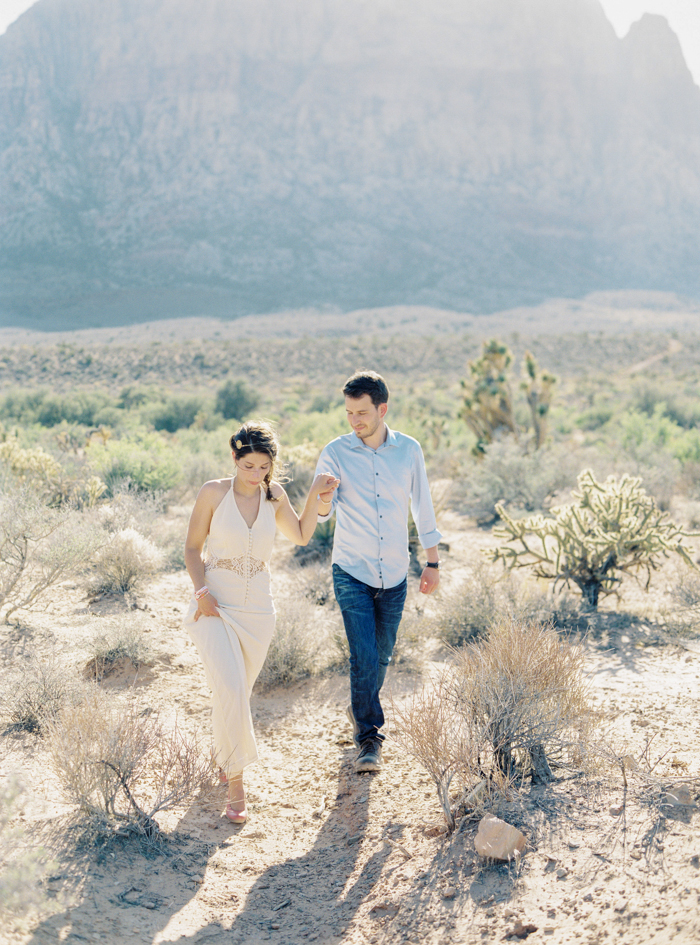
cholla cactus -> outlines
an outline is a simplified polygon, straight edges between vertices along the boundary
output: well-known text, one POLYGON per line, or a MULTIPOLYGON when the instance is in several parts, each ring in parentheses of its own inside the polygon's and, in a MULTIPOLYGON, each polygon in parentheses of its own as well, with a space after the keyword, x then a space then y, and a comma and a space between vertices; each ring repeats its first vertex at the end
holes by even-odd
POLYGON ((493 552, 493 560, 501 560, 507 568, 529 567, 539 577, 579 587, 586 603, 593 608, 597 607, 600 594, 616 593, 623 574, 646 574, 645 588, 648 589, 652 571, 657 570, 663 559, 678 553, 690 567, 695 567, 691 558, 692 550, 683 544, 683 539, 692 536, 657 508, 655 501, 641 486, 641 479, 624 475, 619 479, 611 476, 601 485, 589 469, 578 476, 578 489, 573 492, 574 503, 552 509, 551 517, 536 515, 517 521, 511 518, 501 506, 495 506, 503 523, 493 530, 495 535, 508 541, 493 552))
MULTIPOLYGON (((481 358, 469 363, 470 378, 462 381, 463 405, 459 415, 478 438, 474 453, 483 456, 486 446, 492 442, 498 431, 505 430, 519 440, 522 432, 519 428, 515 418, 509 371, 512 360, 511 352, 505 344, 496 340, 492 340, 484 344, 481 358)), ((536 450, 544 444, 546 436, 546 422, 552 395, 552 388, 556 380, 553 375, 541 372, 531 352, 524 352, 524 380, 521 386, 525 393, 532 418, 534 435, 533 442, 536 450)))

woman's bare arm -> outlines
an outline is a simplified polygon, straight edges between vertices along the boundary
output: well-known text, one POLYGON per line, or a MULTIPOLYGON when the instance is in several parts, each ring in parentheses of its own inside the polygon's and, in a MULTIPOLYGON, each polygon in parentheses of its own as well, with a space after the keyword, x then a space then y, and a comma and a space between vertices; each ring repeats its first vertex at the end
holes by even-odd
POLYGON ((273 495, 279 499, 276 514, 277 525, 280 530, 289 540, 298 545, 308 545, 317 524, 320 503, 327 507, 333 492, 339 484, 339 480, 329 473, 323 473, 316 476, 309 491, 304 508, 300 516, 294 510, 284 489, 277 483, 273 483, 273 495))
MULTIPOLYGON (((230 480, 220 481, 214 480, 204 484, 197 497, 190 519, 184 553, 186 567, 196 592, 206 585, 204 565, 202 554, 214 511, 230 486, 230 480)), ((195 615, 195 621, 201 616, 214 616, 218 615, 217 602, 210 593, 198 600, 198 611, 195 615)))

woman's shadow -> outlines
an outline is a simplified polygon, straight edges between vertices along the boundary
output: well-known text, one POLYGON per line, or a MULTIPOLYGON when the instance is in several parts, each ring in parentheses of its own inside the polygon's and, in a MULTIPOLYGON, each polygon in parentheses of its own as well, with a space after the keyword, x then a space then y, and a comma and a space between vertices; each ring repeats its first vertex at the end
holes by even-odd
MULTIPOLYGON (((354 748, 345 752, 339 768, 335 796, 327 812, 320 813, 321 825, 312 847, 306 853, 272 865, 260 875, 246 893, 243 907, 222 909, 220 918, 198 929, 196 933, 173 938, 162 936, 159 941, 183 945, 187 942, 214 941, 221 937, 222 943, 253 942, 282 935, 284 941, 301 940, 324 942, 338 940, 351 922, 381 873, 391 848, 375 836, 368 836, 370 795, 377 778, 372 774, 357 775, 352 768, 356 752, 354 748), (364 861, 358 874, 357 868, 359 861, 364 861)), ((227 849, 235 856, 238 829, 215 851, 221 863, 220 850, 227 849)), ((241 875, 236 863, 232 862, 232 869, 241 875)))

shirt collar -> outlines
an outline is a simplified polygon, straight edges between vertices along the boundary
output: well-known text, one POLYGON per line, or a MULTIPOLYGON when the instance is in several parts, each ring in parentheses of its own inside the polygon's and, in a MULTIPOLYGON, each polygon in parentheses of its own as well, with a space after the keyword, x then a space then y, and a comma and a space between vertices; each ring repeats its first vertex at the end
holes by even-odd
MULTIPOLYGON (((394 431, 386 425, 387 434, 385 440, 378 448, 378 450, 389 447, 397 447, 397 437, 394 431)), ((351 449, 357 449, 362 448, 366 445, 364 443, 353 430, 350 435, 351 439, 351 449)))

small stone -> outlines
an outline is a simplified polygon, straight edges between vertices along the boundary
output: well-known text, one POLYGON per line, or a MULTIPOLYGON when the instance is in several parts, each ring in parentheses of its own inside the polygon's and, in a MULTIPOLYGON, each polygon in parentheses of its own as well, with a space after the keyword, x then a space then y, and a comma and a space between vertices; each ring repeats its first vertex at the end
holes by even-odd
POLYGON ((626 909, 627 905, 627 900, 622 897, 620 897, 613 902, 613 908, 615 912, 621 913, 626 909))
POLYGON ((155 910, 157 907, 156 903, 152 901, 148 901, 143 903, 144 908, 145 908, 149 910, 155 910))
POLYGON ((525 939, 531 934, 538 931, 538 927, 532 923, 523 923, 522 920, 517 920, 514 926, 504 937, 506 940, 516 938, 521 939, 525 939))
POLYGON ((490 814, 486 814, 481 819, 475 841, 475 848, 478 854, 482 856, 500 860, 508 860, 520 854, 526 845, 526 838, 517 828, 490 814))
POLYGON ((568 874, 568 870, 563 867, 559 867, 556 871, 556 875, 558 879, 563 879, 567 878, 568 874))
POLYGON ((624 809, 624 804, 616 804, 609 807, 609 812, 611 815, 616 817, 621 815, 624 809))
POLYGON ((690 860, 691 865, 695 867, 696 868, 700 868, 700 855, 694 855, 690 860))
POLYGON ((274 930, 279 930, 280 928, 280 924, 277 922, 273 922, 272 924, 271 922, 270 928, 274 930))
POLYGON ((453 899, 457 893, 457 889, 452 885, 448 885, 443 891, 443 899, 453 899))
POLYGON ((633 849, 630 853, 631 858, 635 860, 639 860, 642 858, 642 854, 639 850, 633 849))

